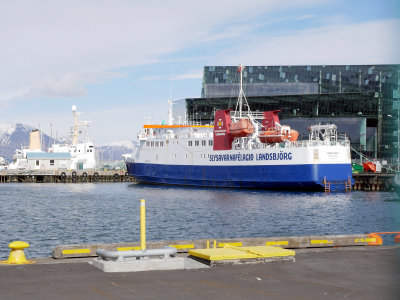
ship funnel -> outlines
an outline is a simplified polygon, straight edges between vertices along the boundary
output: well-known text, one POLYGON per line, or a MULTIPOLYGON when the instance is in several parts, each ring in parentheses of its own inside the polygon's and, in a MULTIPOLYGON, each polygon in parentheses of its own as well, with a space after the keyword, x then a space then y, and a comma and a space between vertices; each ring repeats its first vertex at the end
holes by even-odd
POLYGON ((29 149, 32 150, 41 150, 41 147, 40 134, 39 130, 33 130, 31 133, 30 131, 29 149))

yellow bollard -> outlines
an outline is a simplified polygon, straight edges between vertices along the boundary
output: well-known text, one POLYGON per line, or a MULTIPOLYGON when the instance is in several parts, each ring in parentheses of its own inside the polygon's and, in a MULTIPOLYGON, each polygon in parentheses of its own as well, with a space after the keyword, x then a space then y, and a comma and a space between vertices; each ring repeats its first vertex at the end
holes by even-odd
POLYGON ((145 216, 145 200, 141 198, 140 218, 141 217, 140 221, 141 227, 141 250, 146 250, 146 239, 145 216))
POLYGON ((210 245, 209 241, 208 239, 206 244, 207 248, 208 250, 210 245))
POLYGON ((7 261, 0 261, 0 264, 30 264, 35 263, 35 261, 27 260, 26 259, 25 254, 23 249, 29 247, 29 244, 25 242, 21 241, 15 241, 11 243, 10 242, 9 246, 11 250, 9 257, 7 261))
POLYGON ((218 248, 217 247, 217 244, 215 239, 213 242, 214 249, 218 248))

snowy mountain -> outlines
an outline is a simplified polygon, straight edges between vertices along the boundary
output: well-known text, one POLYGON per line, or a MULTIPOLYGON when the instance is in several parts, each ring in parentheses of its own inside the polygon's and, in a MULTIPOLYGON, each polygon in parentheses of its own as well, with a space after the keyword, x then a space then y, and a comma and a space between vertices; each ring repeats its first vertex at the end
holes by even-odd
MULTIPOLYGON (((29 146, 29 133, 36 128, 19 123, 10 123, 0 122, 0 157, 4 157, 8 162, 12 161, 16 149, 29 146)), ((131 140, 126 140, 124 141, 119 141, 100 146, 95 145, 97 152, 97 159, 99 163, 103 162, 118 161, 123 160, 122 155, 132 153, 137 145, 137 143, 131 140)), ((43 150, 45 150, 49 145, 55 143, 54 138, 50 144, 51 137, 43 133, 43 150)))
POLYGON ((97 147, 98 157, 98 161, 101 162, 115 161, 119 161, 123 159, 122 156, 124 154, 128 154, 132 153, 135 148, 137 147, 137 143, 135 141, 129 140, 125 140, 123 141, 119 141, 110 143, 100 146, 97 147))
MULTIPOLYGON (((19 123, 14 123, 0 122, 0 156, 4 157, 9 162, 13 160, 13 156, 16 149, 21 149, 21 147, 25 147, 29 146, 29 133, 36 128, 31 126, 19 123)), ((43 147, 46 148, 50 143, 51 137, 43 133, 43 147)))

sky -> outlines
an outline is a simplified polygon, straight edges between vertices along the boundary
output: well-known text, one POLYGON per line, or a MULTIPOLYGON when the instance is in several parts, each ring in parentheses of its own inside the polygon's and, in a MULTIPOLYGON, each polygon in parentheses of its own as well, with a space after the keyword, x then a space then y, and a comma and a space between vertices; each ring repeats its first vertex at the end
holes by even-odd
POLYGON ((0 0, 0 122, 17 122, 40 128, 49 135, 66 136, 72 124, 72 104, 82 113, 80 120, 89 121, 92 138, 98 146, 121 140, 136 140, 137 133, 146 121, 158 124, 167 119, 168 97, 174 100, 201 96, 203 66, 234 65, 311 65, 350 64, 400 64, 400 1, 396 0, 228 0, 168 0, 129 0, 71 0, 67 1, 47 0, 0 0))

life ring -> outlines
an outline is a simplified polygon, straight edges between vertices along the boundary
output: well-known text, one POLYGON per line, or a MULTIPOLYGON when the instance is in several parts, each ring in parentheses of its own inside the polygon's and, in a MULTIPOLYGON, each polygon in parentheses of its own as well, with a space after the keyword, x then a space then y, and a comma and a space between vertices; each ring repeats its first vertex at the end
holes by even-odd
POLYGON ((115 182, 119 181, 119 176, 116 172, 113 177, 113 181, 115 182))
POLYGON ((98 182, 99 180, 99 175, 96 171, 93 175, 93 180, 94 182, 98 182))
POLYGON ((65 183, 66 181, 66 174, 67 173, 63 172, 61 174, 61 182, 65 183))
POLYGON ((87 174, 85 171, 82 175, 82 181, 86 182, 87 180, 87 174))
POLYGON ((77 175, 75 171, 74 170, 71 174, 72 180, 72 182, 75 182, 73 183, 77 182, 77 175))

